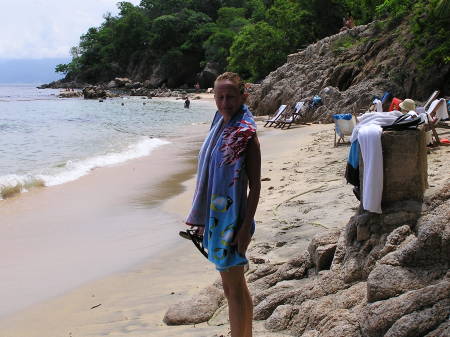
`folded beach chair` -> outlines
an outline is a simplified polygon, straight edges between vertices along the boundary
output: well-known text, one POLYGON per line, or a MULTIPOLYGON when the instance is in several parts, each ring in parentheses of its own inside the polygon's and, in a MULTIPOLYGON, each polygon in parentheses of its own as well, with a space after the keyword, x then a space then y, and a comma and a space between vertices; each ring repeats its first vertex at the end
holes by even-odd
POLYGON ((334 146, 336 147, 340 144, 344 144, 345 142, 344 136, 351 136, 351 135, 356 124, 356 119, 354 115, 350 114, 333 114, 332 118, 335 124, 335 129, 334 146))
POLYGON ((433 101, 437 98, 439 94, 439 90, 437 90, 433 92, 426 102, 424 106, 425 109, 428 109, 433 101))
POLYGON ((280 118, 280 120, 276 122, 276 127, 280 127, 282 129, 287 126, 287 128, 290 128, 291 124, 296 122, 297 119, 301 116, 301 112, 304 106, 305 102, 301 101, 300 101, 296 103, 294 107, 294 111, 289 115, 285 115, 285 118, 280 118))
POLYGON ((285 105, 280 105, 280 106, 278 109, 278 110, 272 118, 268 119, 264 125, 265 128, 268 124, 268 127, 271 127, 273 123, 275 123, 282 115, 287 106, 285 105))

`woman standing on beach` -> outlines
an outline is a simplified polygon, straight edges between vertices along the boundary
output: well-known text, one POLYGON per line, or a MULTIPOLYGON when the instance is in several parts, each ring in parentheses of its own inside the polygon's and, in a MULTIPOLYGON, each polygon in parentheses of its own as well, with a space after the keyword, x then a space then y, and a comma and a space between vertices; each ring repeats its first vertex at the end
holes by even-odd
POLYGON ((243 82, 236 73, 226 72, 217 78, 214 85, 215 100, 218 111, 215 116, 208 135, 204 142, 200 151, 197 175, 197 182, 191 211, 186 220, 186 224, 193 227, 196 236, 202 238, 204 247, 208 250, 208 260, 214 263, 221 276, 225 295, 228 301, 231 337, 252 337, 252 326, 253 306, 244 275, 244 268, 248 263, 245 254, 255 228, 254 215, 259 201, 261 161, 259 142, 256 133, 256 126, 252 114, 244 103, 246 98, 243 82))

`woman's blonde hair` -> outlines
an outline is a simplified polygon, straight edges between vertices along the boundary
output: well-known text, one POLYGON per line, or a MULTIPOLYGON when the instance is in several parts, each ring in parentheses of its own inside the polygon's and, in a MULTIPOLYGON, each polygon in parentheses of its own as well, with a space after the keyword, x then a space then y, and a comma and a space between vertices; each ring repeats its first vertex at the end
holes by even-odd
POLYGON ((245 93, 245 84, 244 82, 237 73, 231 72, 225 72, 217 77, 214 83, 214 87, 219 81, 228 80, 232 82, 236 85, 239 90, 240 93, 243 94, 245 93))

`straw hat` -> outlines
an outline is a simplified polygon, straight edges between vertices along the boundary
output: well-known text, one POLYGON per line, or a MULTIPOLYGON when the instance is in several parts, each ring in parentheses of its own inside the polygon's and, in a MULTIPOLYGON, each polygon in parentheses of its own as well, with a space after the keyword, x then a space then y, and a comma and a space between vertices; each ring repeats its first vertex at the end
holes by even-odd
POLYGON ((414 111, 416 107, 414 100, 410 99, 406 99, 400 103, 399 106, 401 110, 409 111, 413 110, 414 111))

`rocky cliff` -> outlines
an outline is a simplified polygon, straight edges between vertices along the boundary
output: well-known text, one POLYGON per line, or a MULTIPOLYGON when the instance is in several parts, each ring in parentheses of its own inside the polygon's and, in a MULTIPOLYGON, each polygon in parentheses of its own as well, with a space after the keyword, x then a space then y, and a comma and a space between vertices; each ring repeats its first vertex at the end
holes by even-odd
MULTIPOLYGON (((441 168, 446 166, 443 158, 450 150, 441 148, 428 156, 428 175, 426 170, 427 155, 418 145, 424 138, 418 132, 405 131, 385 134, 382 140, 388 163, 385 171, 387 187, 383 193, 383 200, 389 200, 383 207, 383 214, 368 213, 359 208, 342 228, 329 228, 314 237, 304 250, 301 242, 309 237, 304 221, 323 222, 322 218, 308 218, 315 201, 323 212, 339 204, 337 198, 346 198, 338 187, 332 187, 333 173, 344 163, 321 153, 322 167, 315 163, 314 177, 328 180, 323 194, 317 194, 318 189, 311 189, 313 196, 301 192, 279 207, 291 208, 295 217, 278 219, 273 208, 273 216, 280 224, 267 221, 274 229, 270 237, 276 238, 276 242, 255 242, 250 252, 251 265, 246 277, 253 297, 255 325, 264 325, 255 335, 259 337, 299 336, 306 337, 395 337, 441 337, 449 335, 450 295, 450 185, 446 174, 441 168), (409 158, 426 165, 420 169, 405 171, 397 162, 405 163, 409 158), (271 252, 291 246, 288 257, 280 263, 271 252), (422 192, 427 178, 431 189, 423 201, 422 192), (334 202, 325 201, 331 193, 334 202), (301 194, 301 200, 294 199, 301 194)), ((164 320, 169 325, 194 324, 207 321, 212 325, 226 324, 223 293, 219 281, 191 299, 173 306, 166 313, 164 320)), ((330 132, 318 135, 310 149, 304 148, 301 154, 313 157, 310 151, 327 151, 329 144, 322 144, 332 136, 330 132)), ((339 209, 334 208, 332 213, 339 219, 339 209)), ((300 168, 293 165, 296 175, 300 168)), ((336 185, 342 185, 340 178, 336 185)), ((291 179, 290 186, 296 186, 291 179)))
POLYGON ((443 93, 450 94, 450 64, 443 66, 435 65, 424 70, 419 64, 421 50, 411 45, 411 33, 408 25, 404 24, 396 26, 392 23, 374 22, 367 25, 360 26, 323 39, 299 52, 288 56, 287 63, 269 74, 261 83, 252 86, 249 101, 251 108, 257 115, 272 114, 280 104, 294 105, 297 101, 308 99, 317 94, 322 97, 324 104, 309 117, 309 121, 319 120, 330 121, 331 113, 341 113, 358 112, 369 107, 374 95, 381 96, 384 91, 389 91, 395 96, 403 98, 409 97, 421 101, 426 100, 433 90, 439 89, 443 93))

